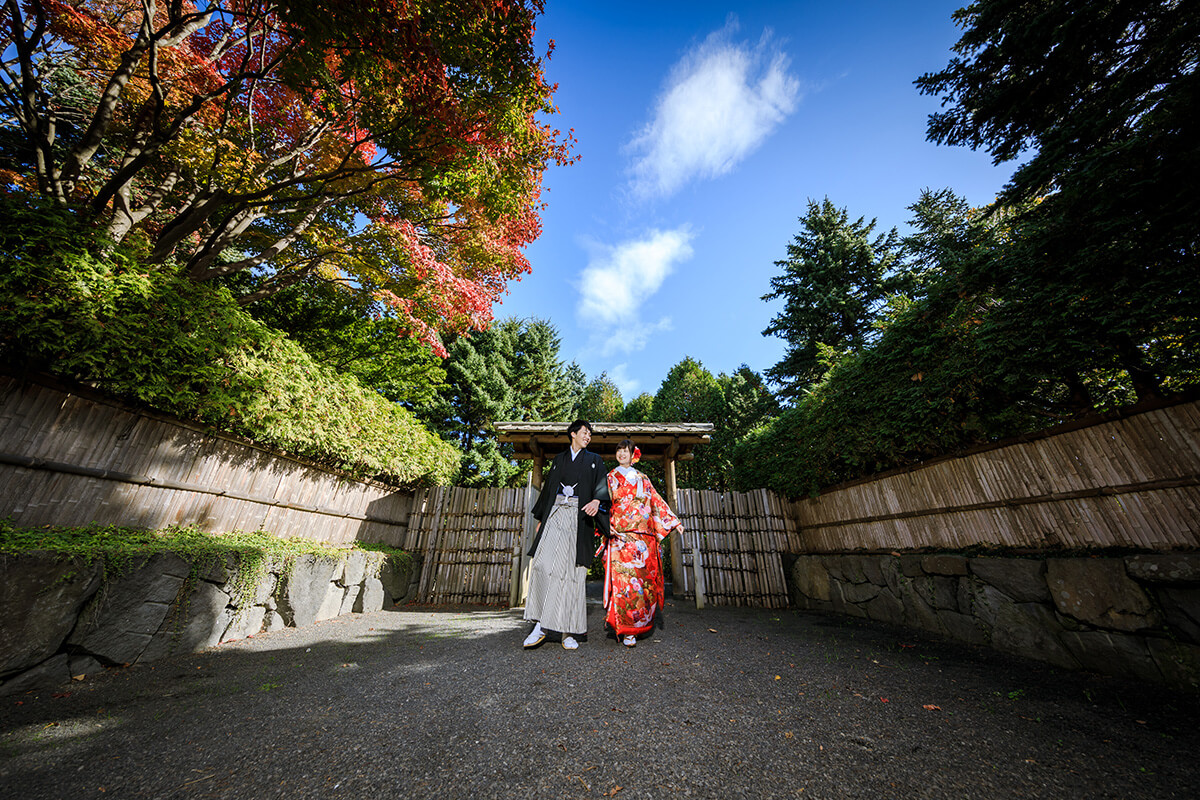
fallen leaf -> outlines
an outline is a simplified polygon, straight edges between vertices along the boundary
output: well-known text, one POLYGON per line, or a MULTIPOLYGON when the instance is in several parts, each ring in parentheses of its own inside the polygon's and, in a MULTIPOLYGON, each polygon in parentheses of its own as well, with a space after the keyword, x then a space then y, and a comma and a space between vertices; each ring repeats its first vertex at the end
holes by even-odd
POLYGON ((715 629, 711 628, 707 629, 711 632, 715 633, 718 631, 715 629))
POLYGON ((927 710, 941 710, 940 706, 933 704, 926 704, 922 707, 927 710))
POLYGON ((59 692, 55 693, 51 693, 53 698, 67 698, 71 696, 71 692, 59 692))
POLYGON ((794 736, 793 732, 789 731, 788 731, 784 734, 786 739, 790 739, 794 738, 794 736))
POLYGON ((72 676, 71 680, 76 681, 82 681, 86 678, 86 674, 80 674, 78 675, 72 676))
POLYGON ((879 698, 881 702, 886 703, 890 702, 888 698, 881 697, 879 698))
POLYGON ((781 676, 777 674, 774 677, 775 680, 781 680, 781 676))

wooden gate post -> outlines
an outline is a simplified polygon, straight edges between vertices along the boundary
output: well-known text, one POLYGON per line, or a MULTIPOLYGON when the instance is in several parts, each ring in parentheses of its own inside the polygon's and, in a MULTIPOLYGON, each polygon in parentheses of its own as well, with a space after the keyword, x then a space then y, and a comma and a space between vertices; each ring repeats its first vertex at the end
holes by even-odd
MULTIPOLYGON (((678 513, 675 462, 674 454, 670 453, 663 458, 665 481, 665 498, 668 505, 674 512, 678 513)), ((682 588, 685 584, 683 573, 682 543, 678 535, 669 537, 671 559, 673 587, 678 586, 682 588)))

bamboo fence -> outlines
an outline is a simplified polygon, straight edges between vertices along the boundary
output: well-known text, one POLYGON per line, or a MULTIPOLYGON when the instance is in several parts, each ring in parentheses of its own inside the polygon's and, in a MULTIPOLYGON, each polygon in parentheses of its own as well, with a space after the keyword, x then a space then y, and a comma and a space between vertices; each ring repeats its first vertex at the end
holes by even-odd
POLYGON ((265 530, 279 536, 297 536, 337 545, 361 541, 400 546, 406 535, 411 492, 371 481, 364 481, 165 416, 130 408, 103 397, 0 376, 0 516, 21 527, 114 524, 151 528, 191 524, 208 531, 265 530))
POLYGON ((677 513, 686 530, 681 545, 682 587, 676 587, 676 593, 696 601, 698 608, 708 604, 778 608, 788 605, 788 591, 781 554, 799 552, 800 544, 797 529, 786 504, 770 491, 763 489, 745 493, 720 493, 708 490, 680 489, 677 493, 677 513))
POLYGON ((1200 548, 1200 403, 1188 402, 1025 440, 835 489, 792 504, 804 552, 816 553, 861 550, 958 549, 983 546, 1041 550, 1124 548, 1151 551, 1200 548))
POLYGON ((524 488, 490 488, 437 487, 417 491, 405 546, 411 552, 424 554, 417 602, 436 604, 511 604, 512 595, 514 576, 519 570, 530 492, 524 488))

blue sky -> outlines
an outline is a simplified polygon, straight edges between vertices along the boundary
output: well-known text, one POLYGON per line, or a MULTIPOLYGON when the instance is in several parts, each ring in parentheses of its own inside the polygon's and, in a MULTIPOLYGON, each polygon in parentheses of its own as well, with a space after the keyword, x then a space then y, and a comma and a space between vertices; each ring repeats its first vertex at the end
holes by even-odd
POLYGON ((904 227, 921 189, 949 187, 977 206, 990 202, 1012 173, 1012 165, 993 167, 987 154, 925 142, 926 117, 940 107, 936 98, 920 96, 911 82, 921 74, 945 67, 960 33, 951 18, 957 2, 657 2, 550 0, 538 26, 539 45, 557 42, 546 73, 558 86, 556 127, 575 129, 579 163, 547 172, 542 237, 527 250, 534 271, 513 284, 495 316, 549 319, 561 333, 563 362, 577 361, 591 379, 606 371, 628 401, 641 392, 655 393, 672 365, 691 355, 714 374, 734 372, 742 363, 761 373, 782 358, 783 341, 760 335, 782 304, 762 302, 810 199, 828 198, 855 217, 877 218, 879 230, 904 227))

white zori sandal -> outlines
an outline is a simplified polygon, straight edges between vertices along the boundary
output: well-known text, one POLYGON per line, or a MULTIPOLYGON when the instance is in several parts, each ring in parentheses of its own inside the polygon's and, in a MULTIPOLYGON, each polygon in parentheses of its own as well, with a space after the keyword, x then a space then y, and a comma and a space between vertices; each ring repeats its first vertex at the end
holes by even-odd
POLYGON ((524 641, 522 646, 527 649, 535 647, 541 644, 546 639, 546 634, 539 623, 536 623, 533 629, 524 641))
POLYGON ((637 641, 636 637, 633 635, 626 635, 622 640, 622 644, 628 647, 632 647, 636 645, 637 641))
POLYGON ((578 642, 570 635, 562 637, 562 647, 567 650, 576 650, 579 646, 578 642))

